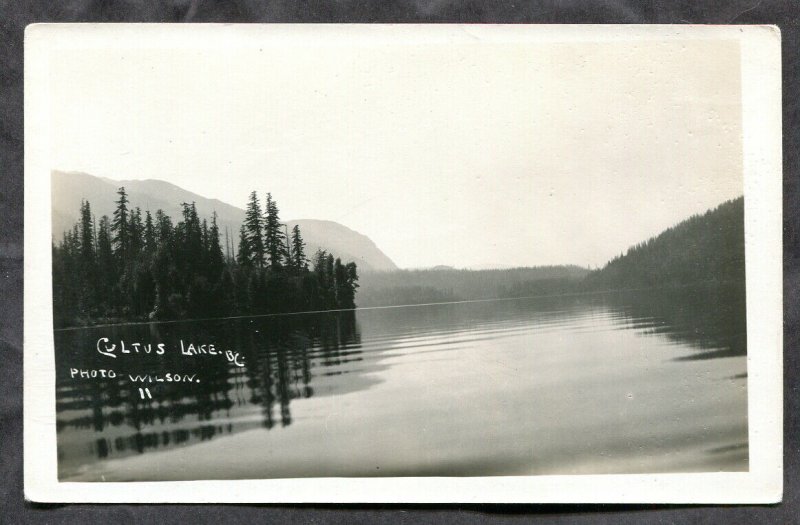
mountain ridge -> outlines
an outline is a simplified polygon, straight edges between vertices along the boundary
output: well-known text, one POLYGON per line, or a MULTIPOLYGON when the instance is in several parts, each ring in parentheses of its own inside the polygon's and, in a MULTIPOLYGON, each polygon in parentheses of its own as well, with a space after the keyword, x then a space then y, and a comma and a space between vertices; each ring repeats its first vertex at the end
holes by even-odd
MULTIPOLYGON (((244 210, 218 199, 205 197, 182 188, 170 182, 157 179, 131 180, 119 180, 95 176, 84 172, 53 170, 51 174, 52 188, 52 237, 55 242, 77 222, 81 200, 89 200, 96 218, 112 215, 119 187, 125 186, 131 206, 154 212, 160 208, 176 222, 181 216, 181 202, 195 202, 198 214, 202 218, 210 219, 213 212, 217 212, 222 244, 233 242, 234 248, 238 243, 239 227, 244 220, 244 210)), ((345 261, 355 261, 361 271, 389 271, 398 269, 395 263, 367 236, 335 221, 316 219, 298 219, 284 222, 289 230, 299 224, 305 242, 307 254, 311 256, 319 249, 324 249, 345 261)))

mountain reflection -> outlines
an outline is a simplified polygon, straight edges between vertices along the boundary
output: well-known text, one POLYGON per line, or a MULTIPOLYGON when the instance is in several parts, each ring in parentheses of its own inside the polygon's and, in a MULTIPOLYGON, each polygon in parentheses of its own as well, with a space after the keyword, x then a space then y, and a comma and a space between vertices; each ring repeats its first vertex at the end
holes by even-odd
MULTIPOLYGON (((90 443, 90 453, 97 458, 118 457, 150 450, 208 440, 217 436, 262 427, 286 426, 292 424, 291 401, 315 396, 314 375, 325 376, 325 369, 360 360, 360 336, 353 311, 342 312, 196 323, 134 325, 56 332, 57 364, 57 432, 64 435, 59 437, 59 455, 64 462, 86 460, 85 443, 90 443), (170 350, 163 354, 119 355, 115 360, 93 351, 98 337, 107 337, 111 340, 164 342, 170 350), (217 349, 234 349, 243 355, 244 367, 236 366, 219 356, 183 356, 177 349, 181 339, 214 343, 217 349), (166 373, 197 374, 198 383, 133 383, 128 375, 162 375, 166 373), (116 378, 71 378, 70 369, 115 369, 116 378), (149 388, 153 399, 140 396, 139 387, 149 388)), ((367 388, 371 383, 365 380, 356 384, 367 388)))
POLYGON ((673 358, 677 361, 687 361, 729 357, 746 355, 746 293, 743 285, 722 286, 710 285, 703 287, 696 287, 656 289, 634 293, 626 292, 603 294, 606 304, 624 320, 626 328, 640 329, 643 335, 663 335, 677 343, 687 345, 695 351, 689 354, 673 358))

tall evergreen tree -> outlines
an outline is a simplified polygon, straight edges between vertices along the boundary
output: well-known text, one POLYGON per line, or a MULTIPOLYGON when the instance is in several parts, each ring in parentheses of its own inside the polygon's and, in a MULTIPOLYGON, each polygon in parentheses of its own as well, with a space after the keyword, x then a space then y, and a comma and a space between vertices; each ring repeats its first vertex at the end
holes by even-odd
POLYGON ((336 286, 335 263, 335 259, 333 254, 328 254, 324 262, 324 271, 326 279, 324 291, 326 308, 336 308, 336 286))
POLYGON ((152 216, 149 210, 147 210, 145 215, 144 232, 144 242, 145 250, 149 256, 154 254, 156 249, 156 232, 152 216))
POLYGON ((113 254, 110 230, 110 221, 108 215, 103 215, 99 223, 97 238, 97 259, 101 273, 110 276, 114 274, 113 254))
POLYGON ((246 208, 244 224, 250 259, 253 266, 260 268, 264 267, 265 257, 265 245, 263 235, 263 223, 262 212, 256 192, 254 191, 250 193, 250 198, 246 208))
POLYGON ((320 248, 315 253, 313 257, 312 262, 315 272, 319 272, 323 271, 324 267, 324 262, 327 256, 327 252, 320 248))
POLYGON ((80 211, 80 217, 75 243, 76 271, 73 277, 82 309, 87 315, 96 307, 95 302, 97 286, 96 279, 96 266, 93 219, 89 202, 82 200, 80 211))
POLYGON ((286 255, 285 235, 283 231, 283 226, 280 222, 279 216, 279 212, 276 201, 272 198, 271 193, 267 193, 267 197, 265 207, 265 218, 264 225, 266 249, 269 260, 269 267, 277 270, 282 268, 286 255))
POLYGON ((111 225, 112 238, 115 256, 119 259, 123 261, 127 258, 129 249, 129 226, 128 199, 124 187, 120 187, 117 193, 120 197, 116 202, 116 208, 113 214, 113 219, 111 225))
POLYGON ((211 225, 209 230, 208 251, 208 256, 209 278, 214 281, 220 279, 224 263, 222 249, 220 243, 220 234, 217 222, 217 213, 213 211, 211 225))
POLYGON ((95 261, 95 247, 94 242, 95 236, 93 220, 90 205, 88 201, 82 201, 81 205, 80 228, 80 245, 81 257, 84 264, 93 266, 95 261))
POLYGON ((155 283, 154 300, 152 308, 149 314, 150 319, 165 319, 178 316, 174 305, 179 302, 181 284, 175 259, 177 254, 178 244, 175 239, 177 228, 174 228, 171 218, 158 208, 155 215, 155 228, 157 247, 151 264, 153 277, 155 283))
POLYGON ((137 257, 142 250, 144 243, 144 227, 142 221, 140 208, 136 207, 130 214, 129 236, 130 240, 129 247, 130 245, 130 257, 137 257))
POLYGON ((173 227, 171 218, 164 213, 160 208, 156 212, 156 236, 159 247, 170 247, 173 239, 173 227))
POLYGON ((342 306, 346 308, 356 308, 355 299, 356 290, 359 286, 357 283, 358 279, 357 266, 355 262, 349 262, 345 265, 346 293, 346 298, 344 303, 342 306))
POLYGON ((184 202, 182 205, 182 220, 178 227, 181 246, 179 264, 187 273, 187 278, 190 278, 202 264, 203 254, 203 249, 202 230, 194 201, 190 204, 184 202))
POLYGON ((305 253, 305 247, 306 245, 301 235, 299 225, 295 225, 292 230, 292 254, 293 266, 299 271, 308 270, 308 262, 305 253))
POLYGON ((236 258, 238 264, 242 267, 252 267, 253 263, 250 240, 249 240, 246 227, 243 223, 240 228, 240 232, 239 245, 236 258))
POLYGON ((107 215, 103 215, 100 220, 97 235, 97 279, 100 292, 97 298, 99 302, 103 305, 105 310, 109 310, 115 303, 113 288, 117 278, 117 272, 113 253, 110 226, 110 220, 107 215))
POLYGON ((201 229, 202 235, 201 234, 202 242, 202 247, 204 252, 207 253, 209 247, 210 237, 209 229, 207 220, 204 218, 201 224, 202 225, 201 229))

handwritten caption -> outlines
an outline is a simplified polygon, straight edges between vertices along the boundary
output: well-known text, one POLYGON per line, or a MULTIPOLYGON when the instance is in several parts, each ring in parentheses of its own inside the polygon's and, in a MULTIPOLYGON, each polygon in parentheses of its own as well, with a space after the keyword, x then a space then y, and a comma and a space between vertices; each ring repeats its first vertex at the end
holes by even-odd
MULTIPOLYGON (((202 356, 218 356, 227 361, 231 366, 245 367, 245 357, 236 351, 219 349, 212 343, 190 343, 181 339, 176 346, 170 347, 163 343, 146 343, 118 341, 112 341, 106 337, 100 337, 95 344, 97 353, 108 358, 116 359, 123 356, 138 356, 152 355, 161 356, 171 352, 177 355, 194 358, 202 356)), ((154 374, 148 373, 140 373, 136 374, 120 372, 112 368, 71 368, 69 370, 70 379, 79 380, 105 378, 114 379, 118 377, 126 377, 133 384, 172 383, 201 383, 197 373, 192 374, 172 372, 154 374)), ((137 387, 140 399, 153 399, 149 386, 137 387)))

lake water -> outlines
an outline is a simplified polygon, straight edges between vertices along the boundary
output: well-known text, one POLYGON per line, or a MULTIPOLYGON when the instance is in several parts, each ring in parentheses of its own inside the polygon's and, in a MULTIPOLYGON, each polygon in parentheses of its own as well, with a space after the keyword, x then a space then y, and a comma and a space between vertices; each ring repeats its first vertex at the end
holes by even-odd
POLYGON ((55 331, 59 479, 100 481, 369 476, 453 476, 740 471, 748 469, 747 381, 743 291, 734 289, 705 288, 683 291, 620 293, 476 302, 224 320, 132 325, 55 331), (182 355, 180 342, 238 352, 234 363, 224 354, 182 355), (79 371, 114 370, 115 378, 81 378, 79 371), (115 343, 114 358, 97 351, 99 338, 103 350, 115 343), (192 382, 158 382, 169 373, 192 382), (132 382, 130 376, 149 374, 154 382, 132 382), (156 355, 157 343, 164 344, 164 354, 156 355), (131 353, 120 352, 121 341, 131 353))

